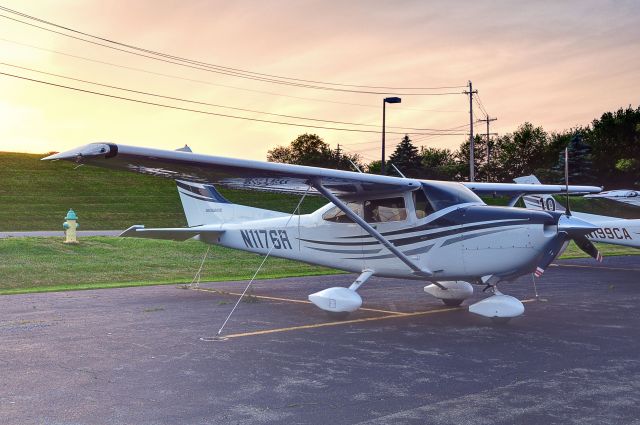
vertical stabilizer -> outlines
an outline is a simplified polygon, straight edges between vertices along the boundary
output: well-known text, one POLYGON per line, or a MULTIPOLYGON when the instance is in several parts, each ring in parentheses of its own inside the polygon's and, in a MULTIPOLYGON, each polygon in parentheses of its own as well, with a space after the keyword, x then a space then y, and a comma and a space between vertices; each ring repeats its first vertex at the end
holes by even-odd
MULTIPOLYGON (((549 211, 565 212, 565 208, 561 205, 549 194, 543 194, 541 195, 526 195, 522 197, 524 203, 527 209, 549 211)), ((515 177, 514 182, 522 184, 542 184, 535 175, 530 175, 516 178, 515 177)))
POLYGON ((286 214, 274 211, 245 206, 232 203, 222 196, 213 185, 176 180, 177 187, 187 221, 189 227, 211 224, 239 223, 248 221, 285 216, 286 214))

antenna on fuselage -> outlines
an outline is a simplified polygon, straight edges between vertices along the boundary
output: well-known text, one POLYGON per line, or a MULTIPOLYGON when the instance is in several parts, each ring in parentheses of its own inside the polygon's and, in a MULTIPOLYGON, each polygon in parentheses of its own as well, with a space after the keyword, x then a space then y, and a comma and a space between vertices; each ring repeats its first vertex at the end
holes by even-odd
POLYGON ((363 173, 361 169, 350 159, 348 159, 351 164, 359 173, 363 173))
POLYGON ((395 170, 402 178, 406 178, 406 176, 392 163, 390 163, 391 165, 395 170))

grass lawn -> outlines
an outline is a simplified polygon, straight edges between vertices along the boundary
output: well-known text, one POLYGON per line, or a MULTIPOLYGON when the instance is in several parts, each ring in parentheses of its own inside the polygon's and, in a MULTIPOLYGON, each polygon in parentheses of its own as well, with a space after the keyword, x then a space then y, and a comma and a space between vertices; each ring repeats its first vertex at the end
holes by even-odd
MULTIPOLYGON (((147 285, 190 282, 199 266, 207 246, 197 241, 180 242, 126 238, 102 237, 82 237, 80 245, 67 245, 62 243, 62 238, 12 238, 0 240, 0 294, 147 285)), ((202 273, 202 281, 246 280, 251 278, 263 258, 257 255, 216 246, 212 246, 202 273)), ((268 259, 257 278, 270 278, 332 274, 340 271, 272 257, 268 259)), ((612 245, 598 244, 604 255, 639 255, 640 250, 612 245)), ((587 256, 572 243, 562 258, 578 258, 587 256)))
MULTIPOLYGON (((12 238, 0 240, 0 294, 65 290, 191 282, 207 249, 206 245, 197 241, 181 242, 127 238, 101 237, 86 237, 77 245, 65 245, 60 238, 12 238)), ((201 281, 249 280, 262 260, 262 256, 216 246, 212 247, 202 272, 201 281)), ((338 271, 322 267, 272 257, 267 260, 258 277, 258 279, 338 273, 338 271)))
MULTIPOLYGON (((606 256, 640 255, 640 249, 631 247, 626 247, 618 245, 599 243, 594 243, 603 255, 605 257, 604 261, 606 262, 606 256)), ((590 257, 577 247, 574 242, 570 242, 570 243, 560 259, 588 258, 590 257)))

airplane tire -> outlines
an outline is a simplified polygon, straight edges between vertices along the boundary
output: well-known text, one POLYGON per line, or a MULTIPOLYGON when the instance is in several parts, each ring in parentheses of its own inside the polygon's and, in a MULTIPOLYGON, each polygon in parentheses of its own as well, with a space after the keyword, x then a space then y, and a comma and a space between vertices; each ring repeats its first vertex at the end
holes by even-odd
POLYGON ((464 300, 462 299, 442 299, 443 303, 447 306, 452 307, 456 307, 461 305, 464 300))
POLYGON ((349 316, 350 312, 334 312, 328 311, 326 312, 329 317, 330 318, 334 320, 345 320, 349 316))

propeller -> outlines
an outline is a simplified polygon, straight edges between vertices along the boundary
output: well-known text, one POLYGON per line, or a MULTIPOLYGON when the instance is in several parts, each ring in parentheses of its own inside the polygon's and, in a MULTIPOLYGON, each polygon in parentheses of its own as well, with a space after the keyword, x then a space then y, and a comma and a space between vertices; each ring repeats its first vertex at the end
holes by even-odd
POLYGON ((587 239, 586 235, 598 229, 598 227, 586 221, 576 218, 571 215, 569 196, 568 169, 568 149, 565 147, 564 165, 566 201, 566 210, 564 214, 558 216, 557 223, 558 228, 556 237, 551 240, 545 248, 544 253, 539 262, 534 273, 536 277, 540 277, 555 258, 562 252, 565 245, 572 239, 580 249, 601 263, 603 257, 593 243, 587 239))

